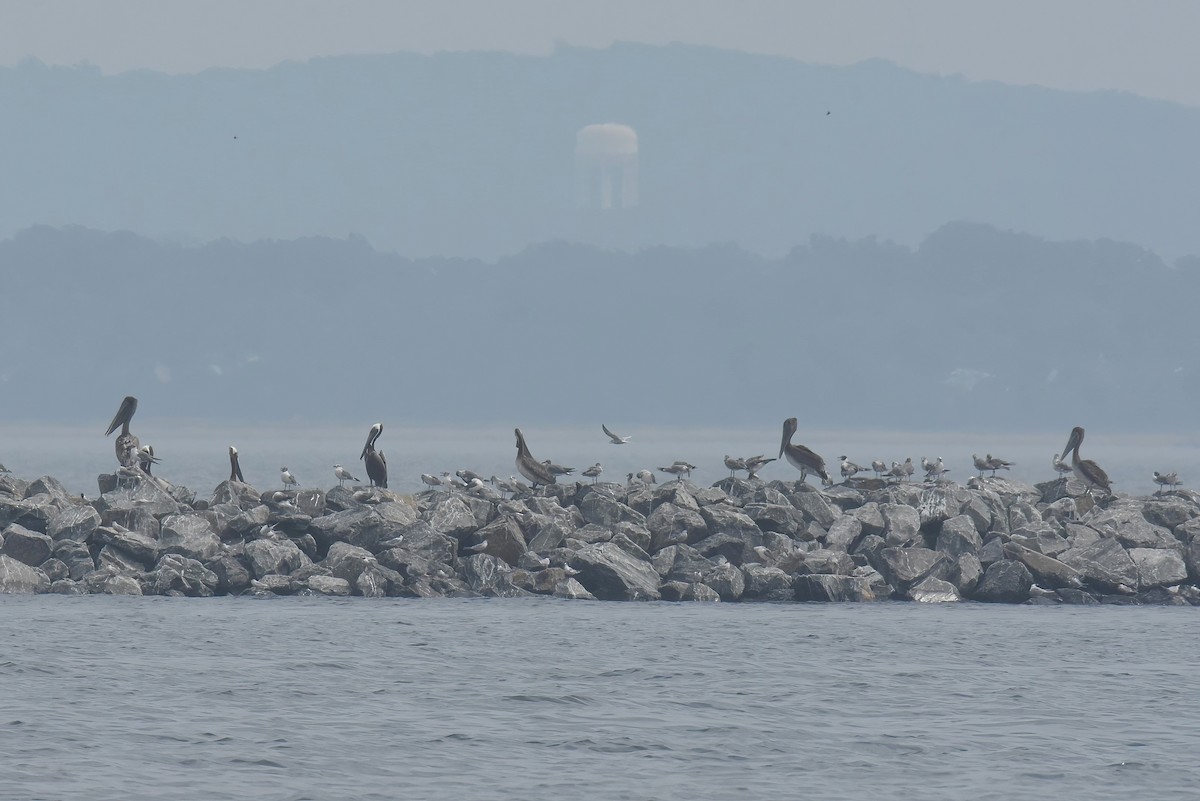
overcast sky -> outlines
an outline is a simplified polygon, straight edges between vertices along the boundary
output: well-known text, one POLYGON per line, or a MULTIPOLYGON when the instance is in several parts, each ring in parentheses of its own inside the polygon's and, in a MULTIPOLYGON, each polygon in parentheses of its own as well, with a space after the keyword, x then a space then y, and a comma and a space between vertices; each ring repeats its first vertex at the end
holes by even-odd
POLYGON ((685 42, 790 57, 813 63, 847 64, 878 56, 918 71, 1070 89, 1113 89, 1200 106, 1200 2, 1193 0, 895 0, 423 0, 0 0, 0 65, 10 66, 30 56, 49 64, 91 63, 109 74, 140 68, 176 73, 215 67, 266 67, 283 61, 342 54, 485 49, 545 55, 558 43, 602 47, 617 40, 653 43, 685 42))

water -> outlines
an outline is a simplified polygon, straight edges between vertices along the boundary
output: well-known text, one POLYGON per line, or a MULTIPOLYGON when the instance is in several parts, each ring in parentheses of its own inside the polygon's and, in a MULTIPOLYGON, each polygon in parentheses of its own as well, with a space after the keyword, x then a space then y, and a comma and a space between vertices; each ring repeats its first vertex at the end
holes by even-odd
POLYGON ((1200 619, 1188 608, 865 605, 695 605, 598 603, 537 600, 195 599, 0 597, 0 799, 463 799, 907 798, 972 799, 1054 798, 1058 801, 1192 797, 1200 780, 1200 675, 1195 668, 1200 619))
MULTIPOLYGON (((144 444, 152 444, 163 461, 154 471, 205 496, 229 474, 227 447, 235 444, 246 480, 262 490, 280 487, 279 467, 287 465, 303 486, 333 486, 333 463, 340 463, 366 481, 360 454, 369 426, 349 427, 306 425, 241 427, 202 423, 175 423, 150 420, 133 428, 144 444)), ((604 480, 624 481, 626 473, 656 468, 681 458, 699 466, 692 480, 707 485, 728 475, 722 456, 777 455, 780 432, 775 428, 617 428, 615 432, 635 438, 626 446, 609 445, 598 424, 593 427, 529 426, 523 428, 534 456, 583 469, 599 461, 605 466, 604 480)), ((844 453, 865 467, 874 458, 901 461, 911 456, 919 468, 920 456, 943 457, 951 472, 948 477, 962 483, 975 473, 970 454, 991 452, 1016 463, 1008 476, 1032 484, 1058 477, 1050 465, 1051 455, 1065 445, 1067 432, 990 435, 955 432, 924 433, 861 430, 800 432, 796 438, 822 455, 836 478, 838 457, 844 453)), ((469 468, 485 476, 515 474, 513 430, 511 426, 387 426, 378 444, 388 457, 390 487, 404 493, 423 490, 419 475, 469 468)), ((93 427, 0 425, 0 461, 21 477, 56 476, 73 492, 95 496, 97 474, 114 470, 113 438, 103 438, 104 422, 93 427)), ((1104 466, 1120 492, 1143 495, 1157 490, 1150 473, 1177 471, 1187 487, 1200 478, 1200 441, 1191 435, 1095 435, 1087 437, 1081 452, 1104 466)), ((789 464, 776 462, 759 473, 762 478, 794 480, 799 474, 789 464)))

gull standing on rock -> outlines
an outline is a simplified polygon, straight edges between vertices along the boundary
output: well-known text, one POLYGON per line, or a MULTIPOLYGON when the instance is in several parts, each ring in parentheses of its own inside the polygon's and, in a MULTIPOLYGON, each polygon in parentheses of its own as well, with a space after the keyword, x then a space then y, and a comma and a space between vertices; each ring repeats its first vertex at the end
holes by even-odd
POLYGON ((136 455, 131 456, 131 450, 136 454, 140 444, 137 437, 130 433, 130 423, 138 404, 137 398, 127 395, 123 400, 116 414, 112 420, 104 436, 110 436, 119 426, 122 430, 115 442, 115 451, 119 464, 126 467, 133 467, 137 462, 136 455))
POLYGON ((515 432, 517 455, 515 461, 518 472, 529 481, 535 488, 539 485, 548 485, 556 483, 556 475, 549 470, 545 465, 532 457, 524 437, 520 429, 516 427, 515 432))
POLYGON ((983 472, 991 469, 988 459, 979 457, 977 454, 972 454, 974 467, 978 470, 978 476, 982 478, 983 472))
POLYGON ((659 467, 658 470, 675 476, 677 481, 681 481, 684 474, 690 475, 690 469, 686 463, 672 463, 674 464, 664 467, 659 467))
POLYGON ((298 486, 298 482, 286 466, 281 467, 281 480, 285 489, 298 486))
POLYGON ((334 469, 335 475, 339 481, 339 486, 344 486, 345 481, 350 481, 359 482, 360 480, 355 477, 340 464, 335 464, 334 469))
POLYGON ((864 472, 864 468, 849 460, 845 454, 840 457, 840 471, 843 478, 847 481, 859 472, 864 472))
POLYGON ((997 470, 1001 469, 1010 470, 1011 466, 1013 463, 997 457, 993 457, 989 452, 986 456, 988 467, 992 472, 993 478, 997 470))
POLYGON ((1073 467, 1068 463, 1064 462, 1062 454, 1056 453, 1052 455, 1052 464, 1054 468, 1061 476, 1065 477, 1065 474, 1073 473, 1073 467))
MULTIPOLYGON (((1179 486, 1183 483, 1179 480, 1176 472, 1160 473, 1156 471, 1153 474, 1153 480, 1162 487, 1172 487, 1179 486)), ((1161 494, 1163 490, 1161 489, 1155 494, 1161 494)))
POLYGON ((602 474, 603 470, 601 463, 597 462, 592 466, 582 471, 583 476, 591 478, 594 485, 597 481, 598 477, 602 474))
POLYGON ((420 477, 422 482, 433 488, 440 488, 443 484, 442 480, 436 476, 425 473, 424 472, 420 477))
POLYGON ((926 464, 926 460, 922 456, 922 461, 925 468, 926 476, 926 480, 940 480, 949 470, 945 466, 942 457, 938 456, 935 462, 926 464))
POLYGON ((745 458, 745 468, 748 473, 747 480, 749 480, 757 478, 757 473, 767 464, 776 460, 775 458, 768 458, 762 455, 745 458))
POLYGON ((879 477, 887 472, 887 466, 885 462, 881 460, 873 460, 871 464, 872 470, 876 473, 876 477, 879 477))
POLYGON ((245 483, 240 467, 237 448, 231 445, 228 449, 231 469, 229 480, 245 483))
POLYGON ((791 440, 798 427, 797 418, 792 417, 785 420, 783 424, 783 432, 779 454, 781 457, 786 456, 788 462, 801 471, 801 482, 805 481, 809 472, 816 473, 826 484, 830 481, 823 459, 810 449, 803 445, 792 444, 791 440))
POLYGON ((555 476, 568 475, 572 474, 576 468, 571 467, 567 467, 553 463, 551 460, 543 460, 542 464, 544 465, 549 472, 555 476))
POLYGON ((746 460, 743 458, 734 458, 726 454, 724 457, 724 464, 730 471, 730 478, 734 477, 735 471, 747 469, 746 464, 746 460))
POLYGON ((380 422, 373 425, 369 431, 368 437, 360 456, 360 460, 364 460, 367 474, 373 486, 386 489, 388 485, 387 480, 387 465, 384 453, 375 449, 375 442, 383 432, 383 424, 380 422))
POLYGON ((607 429, 606 425, 602 424, 602 431, 610 438, 610 444, 619 445, 627 444, 630 441, 631 437, 627 436, 620 436, 607 429))

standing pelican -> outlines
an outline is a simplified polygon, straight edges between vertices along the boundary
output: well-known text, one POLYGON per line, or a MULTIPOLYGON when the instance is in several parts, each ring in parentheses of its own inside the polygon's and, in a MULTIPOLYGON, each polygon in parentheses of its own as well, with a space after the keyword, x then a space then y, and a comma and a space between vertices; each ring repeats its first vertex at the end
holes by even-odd
POLYGON ((1068 452, 1072 452, 1072 466, 1074 474, 1085 484, 1089 495, 1093 486, 1103 488, 1107 494, 1112 495, 1110 481, 1104 470, 1092 460, 1080 459, 1079 448, 1084 438, 1084 431, 1082 427, 1076 426, 1071 432, 1067 443, 1061 455, 1064 459, 1068 452))
POLYGON ((360 480, 355 477, 340 464, 334 464, 334 472, 339 481, 339 486, 344 486, 344 482, 348 480, 350 481, 359 482, 360 480))
POLYGON ((592 466, 582 471, 582 475, 586 477, 592 478, 592 482, 594 485, 603 471, 601 463, 597 462, 592 466))
POLYGON ((116 414, 112 420, 106 432, 106 436, 111 435, 120 425, 121 431, 115 442, 115 450, 118 461, 122 466, 131 467, 138 463, 136 456, 131 456, 131 450, 136 454, 140 444, 136 436, 130 433, 130 422, 137 408, 138 400, 132 396, 125 396, 116 414))
POLYGON ((286 466, 281 467, 281 480, 285 489, 292 487, 298 486, 298 483, 293 474, 292 474, 286 466))
POLYGON ((542 463, 532 457, 520 428, 515 428, 517 455, 515 461, 516 466, 521 475, 531 482, 533 486, 556 484, 556 476, 542 463))
POLYGON ((229 480, 245 483, 240 467, 238 452, 235 446, 229 446, 229 455, 231 471, 229 480))
POLYGON ((376 451, 375 446, 376 441, 383 431, 383 425, 381 422, 373 425, 369 431, 368 437, 359 458, 365 461, 366 471, 373 486, 387 489, 387 470, 386 457, 382 451, 376 451))
POLYGON ((801 481, 805 481, 809 471, 817 474, 826 484, 831 480, 826 472, 824 460, 814 452, 805 446, 792 444, 791 439, 798 426, 797 418, 793 417, 783 421, 783 434, 779 453, 781 457, 785 456, 792 465, 801 471, 801 481))
POLYGON ((627 436, 620 436, 607 429, 606 425, 602 424, 602 430, 610 438, 610 444, 619 445, 626 444, 630 441, 631 437, 627 436))

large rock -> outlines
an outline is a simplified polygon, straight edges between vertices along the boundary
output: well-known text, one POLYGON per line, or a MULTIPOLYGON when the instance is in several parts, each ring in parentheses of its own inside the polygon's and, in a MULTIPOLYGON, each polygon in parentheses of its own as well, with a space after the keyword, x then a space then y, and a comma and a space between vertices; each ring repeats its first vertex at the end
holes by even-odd
POLYGON ((588 545, 576 552, 570 561, 570 566, 578 571, 577 580, 594 596, 603 600, 658 600, 659 575, 650 564, 635 559, 611 542, 588 545))
POLYGON ((962 597, 954 584, 933 577, 929 577, 906 589, 904 597, 911 601, 922 603, 949 603, 961 601, 962 597))
POLYGON ((139 531, 125 530, 113 531, 108 537, 108 544, 118 548, 146 567, 153 565, 158 561, 159 545, 157 540, 139 531))
POLYGON ((864 534, 861 520, 851 514, 847 514, 836 519, 830 526, 824 540, 826 547, 830 549, 843 551, 848 553, 852 552, 861 540, 864 534))
MULTIPOLYGON (((755 540, 761 542, 761 532, 753 520, 743 512, 735 508, 715 505, 703 507, 700 513, 707 526, 707 535, 722 534, 731 534, 746 541, 755 540)), ((696 541, 703 538, 699 536, 696 541)))
POLYGON ((486 542, 487 544, 483 552, 496 556, 512 567, 516 567, 521 555, 529 550, 520 527, 512 517, 500 517, 477 531, 471 538, 480 543, 486 542))
POLYGON ((1144 590, 1156 587, 1172 586, 1184 582, 1187 578, 1187 568, 1184 560, 1175 549, 1131 548, 1128 553, 1137 570, 1139 589, 1144 590))
POLYGON ((169 594, 193 597, 209 597, 214 595, 219 582, 217 574, 197 561, 178 554, 164 554, 156 565, 154 570, 146 574, 146 580, 152 594, 165 595, 169 594))
POLYGON ((768 601, 784 601, 793 600, 795 595, 794 578, 779 568, 756 563, 749 563, 742 566, 744 581, 743 600, 768 601))
POLYGON ((936 550, 954 558, 965 553, 977 554, 983 543, 982 539, 971 517, 967 515, 956 515, 944 521, 937 539, 936 550))
MULTIPOLYGON (((745 583, 744 575, 741 569, 731 564, 723 564, 712 568, 704 577, 704 581, 698 586, 706 586, 716 593, 721 601, 738 601, 744 593, 745 583)), ((695 594, 695 585, 689 585, 693 587, 688 600, 699 600, 695 594)))
POLYGON ((472 555, 461 560, 459 568, 460 575, 470 589, 476 592, 483 593, 495 587, 503 576, 512 570, 507 563, 495 556, 485 553, 480 553, 472 555))
POLYGON ((82 542, 86 540, 101 523, 100 514, 90 505, 77 504, 69 506, 60 510, 51 517, 46 533, 55 540, 69 539, 82 542))
POLYGON ((0 530, 14 523, 30 530, 44 533, 48 530, 50 519, 59 512, 54 506, 40 504, 35 501, 16 499, 0 494, 0 530))
POLYGON ((897 504, 883 504, 880 508, 884 521, 884 530, 882 535, 890 547, 906 548, 914 544, 923 543, 920 533, 920 518, 916 509, 909 506, 897 504))
POLYGON ((612 498, 602 493, 593 492, 587 495, 580 507, 580 511, 585 521, 608 528, 613 528, 618 522, 631 522, 646 526, 647 520, 645 516, 631 507, 612 498))
POLYGON ((96 569, 95 561, 88 547, 85 543, 73 540, 60 540, 55 542, 54 549, 54 557, 66 564, 69 572, 69 578, 75 581, 79 581, 85 576, 96 569))
POLYGON ((788 496, 793 506, 803 514, 806 522, 815 522, 825 531, 842 513, 840 508, 832 504, 816 489, 800 485, 795 492, 788 496))
POLYGON ((476 530, 479 526, 474 514, 465 501, 456 495, 445 494, 438 497, 429 511, 425 513, 424 517, 437 532, 456 538, 461 538, 476 530))
POLYGON ((803 512, 790 504, 751 503, 745 506, 743 510, 745 514, 751 518, 760 531, 770 531, 780 533, 792 538, 796 538, 807 532, 807 521, 803 512))
POLYGON ((241 561, 231 554, 223 554, 210 562, 206 566, 217 578, 217 583, 214 589, 217 594, 224 595, 234 595, 239 594, 249 588, 251 583, 251 576, 249 571, 241 561))
POLYGON ((332 576, 346 581, 348 587, 356 582, 359 576, 369 566, 377 563, 376 557, 367 549, 344 542, 335 542, 330 548, 326 557, 321 564, 328 569, 332 576))
POLYGON ((15 523, 8 526, 3 533, 3 545, 0 549, 0 553, 10 556, 32 567, 37 567, 50 558, 53 547, 53 540, 48 535, 33 531, 15 523))
POLYGON ((870 581, 862 577, 839 575, 814 574, 796 576, 794 580, 794 598, 798 601, 839 602, 863 602, 876 600, 870 581))
POLYGON ((655 508, 646 520, 645 525, 651 535, 649 551, 653 553, 671 545, 699 541, 708 535, 708 525, 698 511, 679 507, 669 502, 665 502, 655 508))
POLYGON ((97 569, 85 577, 82 582, 84 590, 90 594, 127 595, 139 596, 144 594, 140 583, 131 576, 123 575, 111 568, 97 569))
POLYGON ((276 540, 263 539, 246 543, 245 552, 253 578, 259 579, 272 574, 286 575, 306 564, 311 564, 311 560, 293 543, 288 539, 276 540))
POLYGON ((163 518, 159 542, 160 553, 175 553, 202 562, 210 560, 220 551, 221 543, 208 520, 199 514, 186 514, 182 515, 171 515, 163 518))
POLYGON ((986 602, 1007 603, 1022 603, 1029 599, 1033 578, 1029 570, 1023 563, 1011 560, 1003 559, 991 564, 985 572, 973 596, 977 600, 986 602))
POLYGON ((883 548, 879 555, 879 564, 875 566, 893 588, 902 592, 932 574, 936 578, 942 578, 949 573, 950 564, 944 554, 923 547, 903 548, 883 548))
POLYGON ((1081 547, 1073 547, 1060 554, 1060 560, 1078 570, 1088 588, 1104 592, 1132 593, 1138 588, 1139 580, 1137 568, 1126 551, 1117 540, 1110 538, 1103 538, 1081 547))
POLYGON ((1010 542, 1005 547, 1005 553, 1007 557, 1021 562, 1028 568, 1039 586, 1054 589, 1064 588, 1079 589, 1083 587, 1083 580, 1079 571, 1067 564, 1037 551, 1025 547, 1015 542, 1010 542))
POLYGON ((1131 502, 1126 502, 1095 515, 1089 519, 1089 525, 1104 535, 1114 537, 1126 548, 1169 548, 1177 545, 1177 541, 1168 529, 1152 524, 1143 516, 1141 504, 1135 505, 1131 502))
POLYGON ((43 571, 6 554, 0 554, 0 593, 11 594, 44 593, 49 590, 51 582, 43 571))

